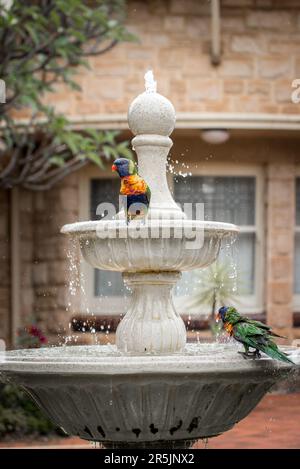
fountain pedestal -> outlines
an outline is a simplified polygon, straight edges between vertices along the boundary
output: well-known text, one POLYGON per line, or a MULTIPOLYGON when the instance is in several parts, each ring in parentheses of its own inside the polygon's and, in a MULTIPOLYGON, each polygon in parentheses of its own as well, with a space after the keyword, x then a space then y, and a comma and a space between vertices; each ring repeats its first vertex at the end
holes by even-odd
POLYGON ((132 295, 130 304, 127 312, 117 329, 116 336, 116 342, 118 349, 124 352, 151 353, 158 351, 164 353, 183 350, 186 342, 186 331, 183 321, 175 309, 171 294, 171 289, 181 276, 180 272, 140 272, 138 273, 127 273, 123 274, 124 281, 132 290, 132 295))

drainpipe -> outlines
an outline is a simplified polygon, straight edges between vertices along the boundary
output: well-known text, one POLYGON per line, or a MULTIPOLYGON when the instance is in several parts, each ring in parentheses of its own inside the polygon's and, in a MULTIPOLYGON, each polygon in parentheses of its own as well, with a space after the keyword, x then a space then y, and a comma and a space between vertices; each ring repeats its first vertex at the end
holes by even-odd
POLYGON ((15 348, 16 344, 17 332, 20 325, 20 253, 20 228, 19 205, 19 187, 15 187, 10 190, 11 198, 10 228, 11 238, 11 309, 10 336, 11 346, 15 348))
POLYGON ((219 65, 221 61, 221 46, 220 23, 220 0, 211 0, 211 63, 214 65, 219 65))

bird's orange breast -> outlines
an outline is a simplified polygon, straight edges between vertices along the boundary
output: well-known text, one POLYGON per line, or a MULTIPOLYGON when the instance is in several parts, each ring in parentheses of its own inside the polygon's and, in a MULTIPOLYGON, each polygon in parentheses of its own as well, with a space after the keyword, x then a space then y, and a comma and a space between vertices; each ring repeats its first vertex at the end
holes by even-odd
POLYGON ((232 324, 231 324, 227 322, 224 325, 224 327, 227 333, 229 333, 231 336, 233 333, 233 328, 232 324))
POLYGON ((139 176, 136 174, 137 175, 133 175, 127 176, 122 178, 121 184, 121 188, 120 193, 123 195, 144 194, 147 190, 147 185, 145 181, 139 176))

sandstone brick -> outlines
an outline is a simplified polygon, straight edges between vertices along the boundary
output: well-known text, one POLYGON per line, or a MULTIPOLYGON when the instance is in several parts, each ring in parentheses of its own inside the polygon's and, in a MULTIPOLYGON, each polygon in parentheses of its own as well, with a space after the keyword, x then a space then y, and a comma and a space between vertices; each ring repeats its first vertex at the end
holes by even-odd
POLYGON ((296 59, 295 62, 295 77, 293 78, 300 78, 300 59, 296 59))
POLYGON ((279 179, 276 179, 269 183, 269 199, 273 207, 282 206, 285 208, 290 205, 294 203, 295 187, 295 182, 292 180, 285 180, 283 181, 279 179))
POLYGON ((33 266, 31 262, 26 262, 28 263, 22 263, 21 266, 21 286, 24 287, 30 287, 32 286, 33 274, 33 266))
POLYGON ((292 282, 280 281, 269 282, 269 296, 271 304, 284 305, 292 303, 293 295, 292 282))
POLYGON ((9 287, 10 283, 10 263, 8 262, 1 262, 1 258, 0 261, 0 285, 3 287, 9 287))
POLYGON ((299 104, 293 104, 289 105, 281 106, 279 110, 282 114, 294 114, 299 115, 299 104))
MULTIPOLYGON (((143 40, 143 44, 148 47, 167 47, 171 45, 171 38, 169 34, 163 33, 164 34, 159 33, 155 34, 149 33, 144 35, 143 40)), ((125 75, 128 75, 129 71, 129 68, 128 70, 125 75)))
POLYGON ((296 55, 299 48, 300 47, 299 38, 294 37, 290 36, 288 40, 285 39, 277 40, 277 34, 274 38, 271 34, 268 39, 269 39, 269 44, 268 49, 271 54, 279 54, 283 55, 287 54, 289 57, 292 53, 296 55))
POLYGON ((266 49, 264 42, 260 39, 256 37, 245 35, 239 34, 241 35, 236 35, 232 37, 231 44, 231 50, 234 52, 259 55, 264 53, 266 49))
POLYGON ((31 288, 25 287, 27 288, 22 288, 21 293, 21 313, 23 317, 27 316, 32 317, 33 313, 34 297, 34 293, 32 288, 31 288))
POLYGON ((202 14, 203 15, 209 15, 210 13, 210 6, 208 3, 200 2, 197 0, 172 0, 171 3, 170 9, 171 13, 175 14, 192 15, 202 14))
POLYGON ((164 20, 164 29, 170 32, 177 31, 175 32, 182 31, 185 29, 185 19, 181 16, 166 16, 164 20))
POLYGON ((33 208, 33 194, 31 191, 25 190, 21 190, 19 199, 20 207, 21 211, 27 212, 31 212, 33 208))
POLYGON ((277 11, 271 11, 248 11, 246 18, 246 25, 252 28, 276 30, 280 31, 285 30, 292 30, 294 25, 293 24, 292 17, 291 13, 287 12, 277 11))
POLYGON ((278 82, 275 85, 274 91, 275 95, 275 99, 280 102, 285 102, 292 103, 292 95, 293 89, 291 85, 291 81, 289 80, 286 80, 278 82))
POLYGON ((52 312, 56 310, 58 306, 58 302, 56 296, 51 296, 47 295, 47 291, 43 296, 38 296, 35 301, 35 309, 39 311, 45 311, 52 312))
POLYGON ((161 2, 161 0, 148 0, 148 8, 150 12, 156 15, 163 15, 167 13, 168 11, 168 6, 167 2, 161 2))
MULTIPOLYGON (((68 283, 70 275, 71 274, 69 268, 69 262, 67 259, 64 261, 55 261, 50 263, 52 264, 49 264, 49 282, 53 285, 64 285, 64 286, 68 283)), ((78 261, 79 263, 79 258, 78 261)))
POLYGON ((232 7, 238 7, 253 6, 253 0, 222 0, 222 6, 227 7, 225 6, 232 7))
POLYGON ((34 264, 33 269, 33 277, 34 285, 40 286, 41 285, 47 285, 49 281, 48 270, 48 264, 44 262, 39 262, 34 264))
POLYGON ((60 190, 60 201, 61 209, 65 211, 71 210, 73 211, 77 211, 78 209, 78 192, 75 188, 69 187, 65 187, 61 189, 60 190))
POLYGON ((251 95, 259 96, 263 96, 265 97, 270 95, 271 87, 271 85, 268 80, 260 80, 254 79, 256 80, 250 80, 248 83, 248 93, 251 95))
POLYGON ((50 332, 50 334, 56 334, 62 330, 63 329, 67 330, 68 332, 69 317, 68 313, 63 309, 57 309, 54 311, 50 313, 47 319, 47 336, 50 332))
POLYGON ((229 80, 224 80, 223 84, 224 88, 224 93, 227 94, 239 94, 237 95, 243 94, 244 88, 244 81, 242 80, 237 80, 231 79, 229 80))
POLYGON ((10 294, 8 289, 6 288, 0 287, 0 302, 1 308, 5 308, 9 307, 10 299, 10 294))
POLYGON ((170 80, 170 90, 171 94, 175 93, 180 95, 181 94, 185 94, 187 89, 187 86, 185 80, 180 80, 172 79, 174 80, 170 80))
POLYGON ((275 332, 279 333, 281 335, 285 335, 286 337, 287 333, 283 334, 283 330, 286 329, 285 330, 292 327, 292 312, 291 307, 287 306, 288 307, 272 305, 269 310, 268 313, 268 324, 274 327, 275 332))
POLYGON ((270 217, 273 219, 268 221, 272 224, 273 229, 274 228, 285 228, 292 227, 294 224, 294 214, 293 207, 287 206, 289 207, 274 207, 270 208, 270 217))
MULTIPOLYGON (((112 100, 117 99, 122 97, 123 91, 123 80, 120 78, 102 78, 101 81, 97 77, 88 79, 85 83, 83 88, 84 96, 88 99, 90 98, 94 100, 101 99, 108 99, 112 100)), ((130 54, 134 54, 132 50, 128 55, 130 59, 130 54)), ((140 54, 141 50, 136 51, 140 54)))
POLYGON ((187 21, 185 29, 185 34, 186 32, 187 36, 193 39, 197 39, 206 36, 210 33, 210 27, 209 23, 205 17, 192 17, 187 20, 187 21))
POLYGON ((188 50, 182 47, 178 47, 177 49, 171 50, 168 48, 161 49, 158 56, 159 63, 161 64, 164 69, 166 67, 171 68, 177 68, 179 62, 184 63, 185 58, 188 50))
POLYGON ((210 61, 209 55, 204 55, 202 52, 200 47, 195 46, 194 54, 190 54, 186 53, 184 56, 184 77, 194 76, 199 77, 203 76, 207 78, 212 72, 212 67, 210 61))
POLYGON ((229 31, 230 33, 235 32, 233 33, 240 32, 244 32, 245 28, 245 23, 244 16, 242 15, 240 16, 222 16, 222 31, 229 31))
POLYGON ((273 0, 256 0, 256 6, 260 8, 261 7, 265 8, 267 7, 271 7, 272 5, 273 0))
POLYGON ((64 287, 59 286, 58 288, 57 286, 57 294, 56 298, 57 300, 57 306, 60 308, 66 308, 70 302, 70 293, 68 289, 63 286, 64 287))
POLYGON ((22 241, 20 248, 21 259, 24 261, 29 262, 33 260, 33 245, 32 240, 29 241, 25 240, 27 241, 22 241))
POLYGON ((265 106, 269 106, 268 104, 268 100, 263 100, 265 101, 260 100, 256 97, 246 96, 234 96, 232 97, 232 101, 234 104, 234 108, 236 112, 249 113, 257 113, 262 112, 262 110, 265 106))
POLYGON ((0 213, 0 239, 8 236, 9 229, 8 226, 8 213, 4 212, 5 213, 0 213))
POLYGON ((283 280, 290 281, 293 277, 293 264, 291 256, 277 256, 272 258, 270 263, 270 267, 269 278, 275 280, 283 280))
POLYGON ((134 61, 138 62, 139 61, 143 63, 143 64, 147 61, 152 61, 154 57, 154 52, 155 52, 152 47, 148 47, 147 50, 144 46, 143 48, 139 46, 135 46, 130 49, 129 49, 127 53, 127 57, 129 61, 134 61))
POLYGON ((289 58, 282 57, 278 58, 267 57, 265 58, 259 59, 258 68, 259 75, 264 78, 276 78, 284 76, 291 76, 291 62, 289 58))
POLYGON ((282 229, 280 230, 276 230, 276 232, 272 233, 272 238, 270 242, 270 248, 272 249, 271 253, 275 253, 279 255, 284 254, 289 254, 292 252, 293 248, 293 236, 292 236, 290 231, 282 229))
POLYGON ((194 78, 196 79, 188 79, 187 81, 188 97, 192 100, 213 100, 213 101, 221 99, 221 85, 219 81, 216 81, 200 79, 194 78))
POLYGON ((290 179, 294 179, 295 175, 295 165, 293 164, 275 163, 268 165, 268 174, 269 178, 276 179, 283 179, 285 180, 290 179))
POLYGON ((30 213, 29 215, 27 212, 22 212, 19 214, 20 224, 20 239, 26 241, 30 240, 32 243, 33 233, 33 218, 30 213))
POLYGON ((253 73, 253 63, 251 59, 228 59, 224 58, 221 65, 219 67, 219 72, 221 76, 225 76, 240 77, 244 78, 251 77, 253 73))

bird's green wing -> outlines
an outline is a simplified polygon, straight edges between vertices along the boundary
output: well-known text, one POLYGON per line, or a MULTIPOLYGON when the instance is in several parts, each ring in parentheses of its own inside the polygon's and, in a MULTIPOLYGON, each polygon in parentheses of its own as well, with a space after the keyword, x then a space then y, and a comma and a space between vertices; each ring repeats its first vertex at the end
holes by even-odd
POLYGON ((267 335, 267 331, 259 327, 255 324, 250 323, 246 321, 244 322, 240 322, 235 325, 234 326, 233 331, 234 329, 234 335, 237 339, 239 338, 243 338, 257 336, 265 336, 267 335))
POLYGON ((261 322, 256 320, 252 320, 247 318, 243 318, 244 321, 248 323, 256 326, 265 330, 266 330, 270 331, 271 327, 261 322))
POLYGON ((277 334, 271 330, 271 327, 259 321, 253 320, 247 318, 243 318, 244 321, 250 324, 256 325, 258 327, 266 331, 267 334, 273 337, 287 338, 283 336, 278 334, 277 334))

